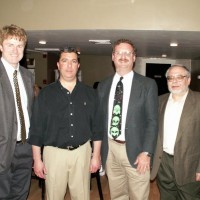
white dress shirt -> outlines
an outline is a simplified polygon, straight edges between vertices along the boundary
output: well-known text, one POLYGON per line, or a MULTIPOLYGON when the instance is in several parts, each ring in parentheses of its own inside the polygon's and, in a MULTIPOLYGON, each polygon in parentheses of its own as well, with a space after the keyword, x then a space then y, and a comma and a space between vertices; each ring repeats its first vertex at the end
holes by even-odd
POLYGON ((174 148, 177 135, 179 126, 179 124, 183 108, 188 92, 187 92, 180 100, 176 101, 172 98, 172 94, 170 94, 166 107, 164 117, 164 132, 163 147, 163 151, 171 155, 174 155, 174 148))
POLYGON ((21 139, 21 130, 19 114, 17 105, 15 89, 13 79, 13 74, 15 70, 17 70, 17 74, 19 87, 21 99, 22 107, 24 116, 26 131, 26 137, 27 139, 28 135, 30 124, 29 116, 27 108, 28 106, 28 101, 26 92, 25 88, 21 75, 19 71, 19 63, 16 69, 12 66, 3 58, 1 58, 1 60, 4 66, 11 84, 13 92, 15 102, 15 106, 17 115, 18 126, 17 137, 17 141, 20 141, 21 139))
MULTIPOLYGON (((125 131, 126 119, 128 107, 130 96, 132 84, 132 80, 134 75, 134 73, 132 70, 131 72, 123 76, 122 82, 123 84, 123 96, 122 113, 121 130, 121 135, 116 139, 119 140, 125 141, 125 131)), ((112 138, 112 136, 110 134, 110 127, 112 115, 113 106, 115 93, 116 88, 117 84, 120 79, 121 76, 119 74, 115 73, 111 87, 109 98, 109 112, 108 121, 108 137, 112 138)))

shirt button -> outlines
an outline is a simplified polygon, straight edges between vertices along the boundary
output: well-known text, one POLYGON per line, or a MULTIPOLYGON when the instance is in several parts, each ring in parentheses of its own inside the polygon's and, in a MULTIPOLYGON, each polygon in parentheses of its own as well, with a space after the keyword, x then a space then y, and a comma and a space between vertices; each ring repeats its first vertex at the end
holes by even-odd
POLYGON ((67 94, 70 94, 68 91, 67 94))
POLYGON ((69 103, 72 104, 72 102, 69 103))
POLYGON ((74 113, 70 113, 71 117, 73 114, 74 113))
POLYGON ((71 135, 71 138, 73 138, 73 135, 71 135))
POLYGON ((73 126, 73 124, 70 125, 73 126))

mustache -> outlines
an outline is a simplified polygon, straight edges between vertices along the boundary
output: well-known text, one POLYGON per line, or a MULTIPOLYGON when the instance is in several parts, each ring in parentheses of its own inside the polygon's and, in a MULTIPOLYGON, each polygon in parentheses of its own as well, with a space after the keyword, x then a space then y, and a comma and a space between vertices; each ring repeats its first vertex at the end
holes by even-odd
POLYGON ((130 61, 128 59, 124 58, 120 58, 119 61, 130 61))

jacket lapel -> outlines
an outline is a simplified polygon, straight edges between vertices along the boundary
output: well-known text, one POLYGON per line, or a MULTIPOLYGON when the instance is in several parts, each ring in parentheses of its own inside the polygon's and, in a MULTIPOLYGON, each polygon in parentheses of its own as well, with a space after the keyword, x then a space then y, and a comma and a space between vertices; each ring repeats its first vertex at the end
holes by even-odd
POLYGON ((160 137, 160 141, 161 141, 163 145, 164 126, 164 119, 165 111, 169 96, 169 95, 170 94, 166 95, 164 99, 163 98, 162 103, 160 100, 159 107, 159 120, 158 118, 159 122, 159 132, 158 137, 160 137))
POLYGON ((8 105, 15 105, 13 92, 12 89, 8 76, 4 67, 1 61, 0 62, 0 89, 1 87, 4 94, 4 97, 2 98, 4 98, 7 103, 8 101, 8 105))
POLYGON ((24 71, 22 67, 20 67, 20 69, 21 77, 22 77, 26 92, 27 96, 28 105, 29 117, 30 115, 31 104, 32 94, 33 88, 30 77, 29 77, 25 71, 24 71))
POLYGON ((193 99, 190 89, 189 91, 185 101, 182 112, 180 120, 179 125, 176 141, 176 143, 178 142, 181 137, 182 134, 185 128, 185 126, 187 126, 190 116, 192 116, 192 112, 194 112, 191 108, 193 104, 193 99))
POLYGON ((109 123, 108 125, 109 121, 108 123, 109 109, 109 97, 112 83, 114 76, 112 78, 108 80, 108 82, 107 86, 105 90, 105 94, 104 98, 105 96, 104 102, 106 103, 105 108, 106 113, 105 111, 106 114, 106 124, 107 122, 106 127, 108 127, 109 123))
POLYGON ((133 77, 131 90, 130 95, 128 106, 126 121, 126 124, 128 124, 130 119, 131 119, 131 116, 134 112, 134 108, 135 104, 131 103, 132 102, 138 101, 137 100, 140 94, 141 88, 140 90, 140 85, 141 83, 139 82, 137 78, 137 74, 135 73, 134 72, 134 77, 133 77))

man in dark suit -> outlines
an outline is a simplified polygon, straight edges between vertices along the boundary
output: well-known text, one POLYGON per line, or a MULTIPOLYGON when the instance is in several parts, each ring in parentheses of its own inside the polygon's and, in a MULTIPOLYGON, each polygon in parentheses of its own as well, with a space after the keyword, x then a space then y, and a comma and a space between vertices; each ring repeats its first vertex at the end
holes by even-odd
POLYGON ((0 49, 2 53, 0 61, 0 138, 0 199, 25 200, 27 197, 29 190, 32 167, 32 152, 31 145, 26 142, 26 138, 28 137, 29 125, 30 125, 29 118, 31 114, 31 108, 34 95, 33 90, 34 81, 31 72, 20 66, 19 61, 22 59, 24 50, 27 40, 27 35, 23 29, 15 25, 8 26, 4 26, 0 31, 0 49))
POLYGON ((157 145, 151 177, 152 180, 157 176, 157 184, 158 184, 161 196, 161 200, 193 200, 200 199, 200 125, 200 93, 188 89, 191 79, 190 71, 185 66, 176 64, 170 67, 166 73, 167 82, 170 93, 160 96, 159 103, 159 132, 157 145))
POLYGON ((132 42, 126 39, 120 39, 114 43, 112 57, 116 71, 115 75, 106 79, 100 83, 98 87, 99 105, 98 115, 100 128, 104 134, 102 145, 102 163, 105 167, 109 182, 111 199, 121 199, 126 200, 130 199, 139 200, 147 200, 149 195, 150 175, 150 163, 151 157, 154 152, 157 136, 157 115, 158 99, 157 86, 154 80, 140 75, 133 71, 133 67, 136 59, 136 50, 132 42), (118 100, 123 99, 122 103, 115 104, 113 99, 118 100), (115 94, 116 86, 124 89, 119 91, 115 94), (121 85, 118 86, 118 81, 121 85))

